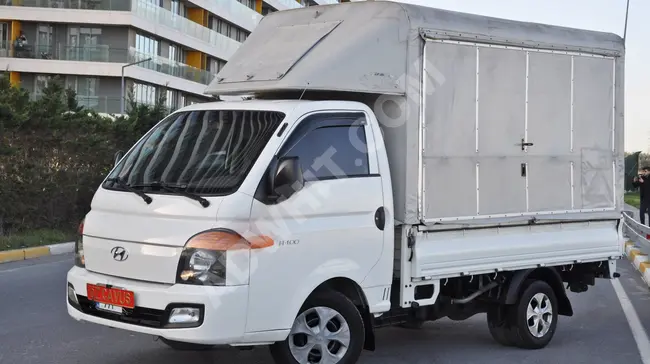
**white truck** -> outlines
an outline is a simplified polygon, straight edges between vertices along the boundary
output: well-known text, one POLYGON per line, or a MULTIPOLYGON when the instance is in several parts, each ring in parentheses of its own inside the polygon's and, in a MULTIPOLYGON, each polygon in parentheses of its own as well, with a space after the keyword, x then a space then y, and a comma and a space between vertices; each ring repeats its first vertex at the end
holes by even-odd
POLYGON ((390 2, 366 1, 282 11, 266 16, 205 92, 220 97, 247 95, 248 100, 194 104, 174 112, 150 130, 120 159, 97 191, 79 232, 74 265, 67 275, 67 310, 74 319, 152 335, 176 349, 201 349, 219 345, 245 347, 269 345, 276 363, 356 363, 363 349, 375 350, 374 329, 390 325, 418 328, 424 322, 446 317, 459 321, 484 312, 493 338, 502 345, 531 349, 546 347, 556 331, 559 315, 572 316, 573 310, 565 289, 582 293, 599 278, 616 279, 616 260, 622 257, 624 43, 612 34, 505 20, 390 2))

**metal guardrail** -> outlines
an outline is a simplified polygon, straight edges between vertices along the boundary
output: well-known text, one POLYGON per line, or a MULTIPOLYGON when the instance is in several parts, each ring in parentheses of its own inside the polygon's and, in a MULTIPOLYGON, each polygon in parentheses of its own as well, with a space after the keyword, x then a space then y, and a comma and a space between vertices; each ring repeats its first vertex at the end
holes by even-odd
POLYGON ((643 225, 635 219, 633 214, 628 211, 623 211, 623 221, 624 227, 623 232, 626 237, 633 240, 646 248, 650 249, 650 226, 643 225))

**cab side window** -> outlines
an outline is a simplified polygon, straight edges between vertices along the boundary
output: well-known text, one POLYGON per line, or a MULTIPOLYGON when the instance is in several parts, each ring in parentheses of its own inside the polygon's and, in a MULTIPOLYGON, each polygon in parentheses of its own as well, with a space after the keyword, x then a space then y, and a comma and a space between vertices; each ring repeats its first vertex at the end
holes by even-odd
POLYGON ((365 176, 369 175, 368 153, 365 130, 365 122, 357 115, 345 117, 335 116, 320 116, 316 115, 310 120, 304 120, 291 136, 285 145, 280 156, 299 157, 305 181, 312 181, 365 176))

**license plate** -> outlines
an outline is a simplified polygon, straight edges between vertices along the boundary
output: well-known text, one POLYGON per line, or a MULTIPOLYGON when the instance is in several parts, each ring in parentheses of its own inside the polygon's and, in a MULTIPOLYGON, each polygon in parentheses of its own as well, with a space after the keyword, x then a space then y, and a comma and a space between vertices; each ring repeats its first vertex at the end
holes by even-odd
POLYGON ((109 288, 99 285, 87 284, 87 298, 91 301, 117 307, 120 308, 120 313, 122 307, 129 308, 135 308, 134 292, 118 288, 109 288))
POLYGON ((107 304, 98 302, 95 307, 99 310, 106 311, 114 313, 120 314, 124 313, 122 307, 107 304))

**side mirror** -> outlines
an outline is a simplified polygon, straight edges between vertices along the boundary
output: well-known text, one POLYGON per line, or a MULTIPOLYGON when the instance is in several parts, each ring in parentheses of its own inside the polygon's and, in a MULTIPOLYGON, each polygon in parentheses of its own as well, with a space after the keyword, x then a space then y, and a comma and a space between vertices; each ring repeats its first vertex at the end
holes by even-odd
POLYGON ((114 156, 114 165, 116 166, 122 158, 124 156, 124 152, 120 150, 121 151, 116 152, 114 156))
POLYGON ((277 166, 273 171, 271 177, 271 182, 270 191, 272 195, 277 198, 287 199, 295 193, 301 190, 304 186, 304 178, 298 157, 283 157, 278 162, 277 166))

